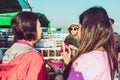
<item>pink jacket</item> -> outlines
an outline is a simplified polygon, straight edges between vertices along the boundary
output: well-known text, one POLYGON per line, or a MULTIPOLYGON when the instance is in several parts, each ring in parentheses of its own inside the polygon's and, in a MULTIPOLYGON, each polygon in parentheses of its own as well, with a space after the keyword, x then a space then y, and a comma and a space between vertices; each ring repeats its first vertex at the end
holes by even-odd
POLYGON ((108 60, 107 53, 106 51, 102 51, 94 50, 96 51, 92 51, 82 55, 79 57, 78 58, 73 64, 72 67, 73 67, 75 71, 80 72, 81 72, 84 78, 84 80, 111 80, 110 76, 110 72, 108 60))
POLYGON ((3 80, 47 80, 47 76, 45 64, 42 56, 40 53, 34 50, 29 50, 31 51, 28 51, 24 53, 19 55, 13 59, 8 63, 0 64, 0 69, 1 67, 2 71, 0 71, 0 76, 2 79, 3 80))

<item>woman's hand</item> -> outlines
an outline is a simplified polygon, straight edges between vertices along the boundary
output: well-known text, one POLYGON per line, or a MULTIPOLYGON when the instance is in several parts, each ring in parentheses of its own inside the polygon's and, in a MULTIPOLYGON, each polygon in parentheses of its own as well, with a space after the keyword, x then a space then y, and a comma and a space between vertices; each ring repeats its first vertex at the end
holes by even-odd
POLYGON ((65 49, 63 49, 63 53, 62 51, 61 55, 63 58, 64 62, 66 65, 69 64, 70 60, 71 62, 71 50, 67 45, 63 45, 63 48, 69 49, 68 50, 68 52, 65 51, 65 49))

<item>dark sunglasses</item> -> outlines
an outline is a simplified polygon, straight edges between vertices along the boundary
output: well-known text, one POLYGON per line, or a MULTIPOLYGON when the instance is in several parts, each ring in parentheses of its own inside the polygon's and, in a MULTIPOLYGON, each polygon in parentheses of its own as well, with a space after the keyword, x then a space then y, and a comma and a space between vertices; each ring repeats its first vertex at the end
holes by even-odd
POLYGON ((70 30, 74 30, 75 31, 79 29, 77 28, 70 28, 70 30))

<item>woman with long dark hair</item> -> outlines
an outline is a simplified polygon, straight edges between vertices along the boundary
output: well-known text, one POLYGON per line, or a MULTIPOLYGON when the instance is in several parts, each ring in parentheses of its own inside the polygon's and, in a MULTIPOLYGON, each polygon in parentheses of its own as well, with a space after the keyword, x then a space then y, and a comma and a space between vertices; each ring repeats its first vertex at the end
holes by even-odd
MULTIPOLYGON (((101 7, 91 7, 82 13, 79 18, 79 22, 81 26, 80 30, 79 31, 79 35, 80 39, 79 44, 80 44, 79 49, 75 56, 71 59, 69 55, 71 55, 71 52, 69 48, 69 52, 67 55, 66 52, 64 52, 62 54, 64 61, 66 64, 65 71, 64 69, 63 76, 64 80, 113 80, 114 76, 115 69, 117 69, 118 63, 117 64, 117 59, 114 39, 113 36, 113 30, 110 24, 108 15, 105 9, 101 7)), ((56 80, 60 80, 57 73, 56 72, 57 76, 55 78, 56 80)), ((60 75, 60 70, 59 73, 60 75)))

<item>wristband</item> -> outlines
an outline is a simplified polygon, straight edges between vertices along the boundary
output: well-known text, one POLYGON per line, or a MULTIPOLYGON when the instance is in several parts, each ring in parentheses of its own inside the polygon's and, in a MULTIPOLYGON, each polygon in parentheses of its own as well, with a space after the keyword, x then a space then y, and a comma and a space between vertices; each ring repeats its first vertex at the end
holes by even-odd
POLYGON ((55 77, 56 76, 62 75, 62 73, 59 69, 57 73, 55 73, 55 77))

